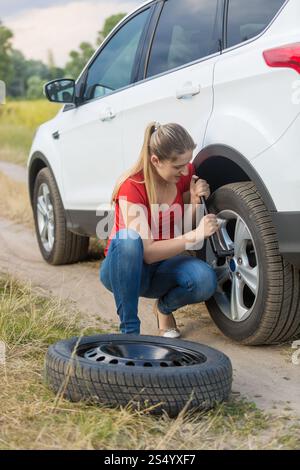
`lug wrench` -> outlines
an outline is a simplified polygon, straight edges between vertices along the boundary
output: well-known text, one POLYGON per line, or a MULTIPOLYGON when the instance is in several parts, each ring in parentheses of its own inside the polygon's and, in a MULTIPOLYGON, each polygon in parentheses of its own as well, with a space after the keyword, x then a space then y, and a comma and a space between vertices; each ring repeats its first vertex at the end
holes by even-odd
MULTIPOLYGON (((234 254, 234 249, 228 249, 225 244, 226 243, 221 241, 219 230, 209 237, 209 238, 211 245, 211 247, 214 253, 218 258, 227 257, 232 257, 234 254)), ((204 214, 207 215, 209 214, 205 200, 205 196, 201 196, 200 199, 204 207, 204 214)), ((220 229, 225 223, 225 220, 218 219, 220 225, 220 229)))

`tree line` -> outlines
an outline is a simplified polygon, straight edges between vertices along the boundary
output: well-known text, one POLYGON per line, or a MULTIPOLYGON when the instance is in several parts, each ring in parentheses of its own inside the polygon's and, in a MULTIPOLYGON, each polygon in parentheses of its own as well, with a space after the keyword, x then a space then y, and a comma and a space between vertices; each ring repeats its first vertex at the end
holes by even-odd
POLYGON ((12 47, 13 32, 9 29, 0 21, 0 80, 5 82, 7 96, 16 99, 38 99, 43 97, 43 87, 44 83, 53 79, 65 77, 76 79, 91 56, 115 26, 127 13, 120 13, 111 16, 106 19, 102 30, 97 33, 96 41, 95 45, 88 42, 81 42, 79 46, 78 50, 71 50, 64 68, 57 67, 54 60, 53 53, 50 48, 48 51, 47 64, 40 60, 27 59, 22 52, 12 47))

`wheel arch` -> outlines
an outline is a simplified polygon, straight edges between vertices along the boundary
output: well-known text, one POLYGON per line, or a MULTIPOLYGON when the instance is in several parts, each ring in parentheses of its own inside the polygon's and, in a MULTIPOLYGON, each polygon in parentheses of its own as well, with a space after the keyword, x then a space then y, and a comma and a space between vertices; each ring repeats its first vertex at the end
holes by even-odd
POLYGON ((55 177, 54 173, 48 160, 42 152, 38 151, 37 151, 32 155, 28 170, 28 186, 31 206, 33 205, 33 201, 34 185, 36 178, 39 172, 44 168, 48 168, 51 173, 52 176, 56 183, 58 189, 57 181, 55 177))
POLYGON ((253 181, 261 195, 266 206, 270 213, 277 211, 273 200, 263 181, 257 172, 246 158, 232 147, 221 145, 210 145, 201 150, 195 158, 193 162, 197 171, 202 178, 208 181, 212 192, 213 192, 220 187, 230 183, 245 181, 253 181))

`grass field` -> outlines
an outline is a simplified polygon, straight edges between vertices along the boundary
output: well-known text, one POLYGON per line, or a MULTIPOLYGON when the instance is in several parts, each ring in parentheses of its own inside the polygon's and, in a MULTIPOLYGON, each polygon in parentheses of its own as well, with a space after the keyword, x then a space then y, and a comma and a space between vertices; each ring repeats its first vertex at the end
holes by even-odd
POLYGON ((26 101, 9 101, 5 105, 0 105, 0 160, 2 160, 25 165, 27 160, 35 131, 40 124, 54 117, 59 110, 60 106, 46 100, 26 101))
POLYGON ((0 339, 6 346, 6 361, 0 364, 0 414, 1 418, 0 435, 0 449, 106 449, 110 450, 125 449, 193 450, 198 449, 294 449, 300 446, 299 426, 288 417, 276 417, 268 415, 257 409, 255 405, 240 399, 234 399, 205 414, 182 414, 175 421, 165 416, 158 418, 140 412, 134 412, 129 409, 110 409, 106 407, 78 403, 74 404, 57 398, 48 390, 43 381, 43 368, 44 358, 48 345, 58 340, 76 335, 101 332, 101 325, 96 324, 93 329, 83 330, 80 315, 58 299, 46 297, 43 291, 33 291, 29 285, 21 284, 13 279, 3 276, 0 279, 0 339))

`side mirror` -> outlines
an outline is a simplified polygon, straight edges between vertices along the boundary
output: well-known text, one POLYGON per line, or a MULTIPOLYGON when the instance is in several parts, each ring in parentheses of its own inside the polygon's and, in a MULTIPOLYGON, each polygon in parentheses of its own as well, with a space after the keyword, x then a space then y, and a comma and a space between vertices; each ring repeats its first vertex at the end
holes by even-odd
POLYGON ((47 83, 44 87, 45 94, 49 101, 59 103, 75 103, 75 80, 71 79, 58 79, 47 83))

